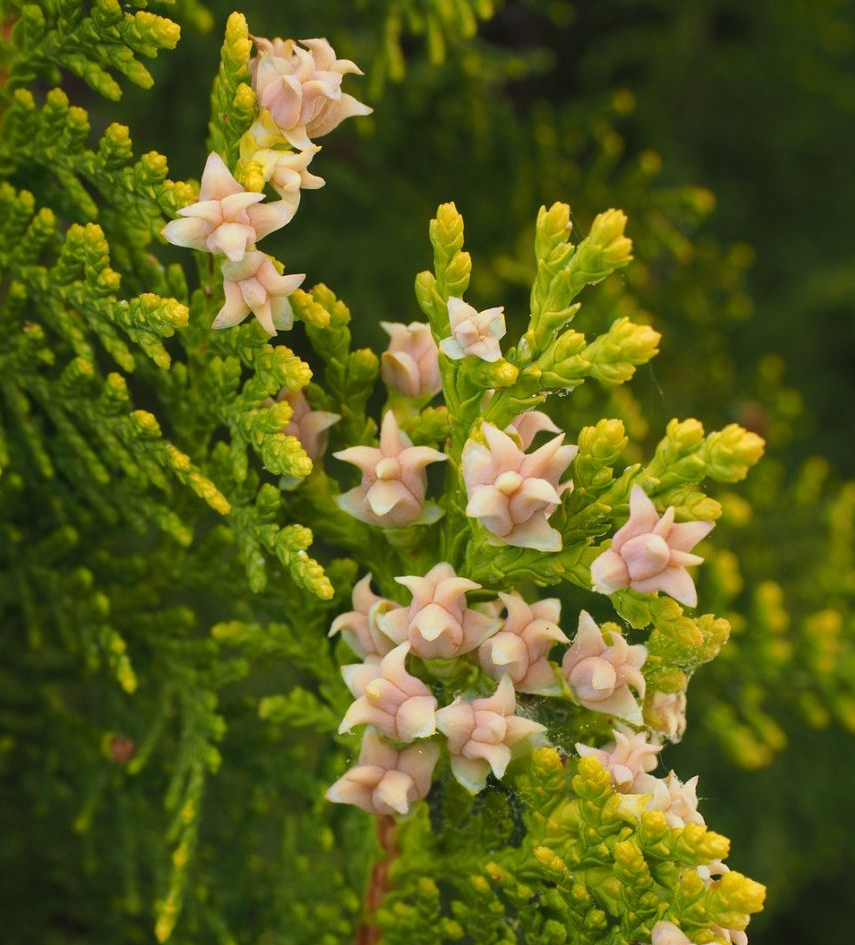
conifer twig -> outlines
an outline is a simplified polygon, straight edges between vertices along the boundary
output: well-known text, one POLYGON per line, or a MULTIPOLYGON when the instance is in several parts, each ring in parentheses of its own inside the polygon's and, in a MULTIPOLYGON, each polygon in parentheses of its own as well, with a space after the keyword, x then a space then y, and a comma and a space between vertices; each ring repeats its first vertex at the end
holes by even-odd
POLYGON ((370 879, 365 897, 366 915, 357 928, 353 945, 375 945, 382 939, 382 932, 375 923, 375 915, 390 889, 390 873, 392 865, 399 852, 395 839, 396 827, 394 818, 389 814, 377 818, 377 835, 382 854, 373 865, 370 879))

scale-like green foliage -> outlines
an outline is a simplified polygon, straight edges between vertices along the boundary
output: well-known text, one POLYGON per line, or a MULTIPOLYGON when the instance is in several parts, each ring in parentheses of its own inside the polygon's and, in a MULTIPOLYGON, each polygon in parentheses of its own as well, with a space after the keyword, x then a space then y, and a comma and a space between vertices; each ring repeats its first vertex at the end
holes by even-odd
POLYGON ((122 93, 116 74, 143 88, 151 88, 153 77, 137 56, 154 58, 160 50, 175 48, 181 31, 175 22, 144 9, 150 5, 146 0, 138 0, 123 5, 117 0, 52 0, 40 4, 19 0, 4 0, 2 10, 4 21, 13 23, 9 38, 15 53, 11 56, 4 92, 30 83, 40 74, 66 70, 82 79, 92 88, 109 99, 118 100, 122 93))
POLYGON ((473 801, 452 788, 399 830, 403 856, 391 872, 394 888, 377 917, 386 941, 419 943, 469 941, 503 945, 521 940, 553 944, 606 942, 621 945, 649 939, 653 926, 665 915, 673 917, 693 938, 711 922, 724 927, 742 925, 762 903, 763 887, 733 871, 717 889, 706 887, 693 867, 728 854, 728 840, 702 826, 671 829, 659 813, 635 811, 623 795, 613 792, 608 775, 594 758, 570 763, 552 748, 537 751, 528 769, 502 790, 495 787, 473 801), (490 848, 492 860, 472 852, 490 848))

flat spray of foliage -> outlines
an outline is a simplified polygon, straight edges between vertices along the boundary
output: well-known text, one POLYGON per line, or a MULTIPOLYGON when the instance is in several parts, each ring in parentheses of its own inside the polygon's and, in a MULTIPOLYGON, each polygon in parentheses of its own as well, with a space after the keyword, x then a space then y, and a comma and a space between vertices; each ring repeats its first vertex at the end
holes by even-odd
MULTIPOLYGON (((563 420, 565 437, 578 445, 536 511, 553 535, 519 539, 476 505, 471 457, 522 446, 521 416, 587 384, 622 385, 658 352, 659 333, 621 314, 597 334, 572 328, 582 291, 632 263, 624 214, 609 209, 574 243, 567 204, 540 210, 534 236, 535 273, 523 332, 503 338, 498 318, 464 304, 472 269, 459 212, 445 203, 429 226, 434 269, 416 276, 415 295, 435 343, 442 391, 403 391, 372 350, 352 348, 348 307, 323 283, 290 293, 294 353, 253 319, 219 331, 210 328, 239 279, 211 253, 174 255, 159 238, 165 224, 198 201, 195 183, 171 181, 161 154, 135 156, 128 128, 114 123, 93 143, 86 112, 35 80, 71 73, 111 100, 121 96, 117 75, 147 87, 152 79, 140 59, 176 45, 178 28, 140 3, 3 3, 0 174, 0 610, 3 619, 0 763, 11 811, 27 807, 38 814, 28 832, 2 823, 6 855, 52 875, 54 896, 40 903, 38 930, 25 911, 7 917, 11 935, 46 941, 160 942, 419 943, 721 943, 735 940, 762 904, 763 887, 721 864, 730 844, 705 826, 690 784, 650 775, 651 746, 680 737, 686 690, 695 671, 718 656, 730 633, 729 621, 669 597, 597 570, 619 528, 643 515, 695 526, 720 519, 723 507, 701 490, 704 482, 738 483, 762 454, 762 440, 735 424, 708 435, 696 420, 672 420, 651 455, 626 462, 633 449, 621 419, 563 420), (397 644, 417 686, 439 707, 434 728, 406 738, 368 731, 389 755, 418 750, 435 761, 424 784, 411 784, 393 817, 379 788, 369 799, 340 788, 331 800, 363 800, 377 815, 329 803, 323 794, 349 777, 361 737, 338 729, 353 700, 356 674, 397 644), (539 660, 552 673, 546 685, 517 685, 514 710, 487 709, 461 750, 459 711, 514 687, 482 646, 503 626, 499 592, 543 604, 547 586, 561 590, 564 612, 539 660), (428 479, 430 511, 389 527, 383 502, 357 507, 345 497, 364 486, 332 452, 374 447, 388 417, 411 443, 445 457, 428 479), (459 622, 491 626, 484 639, 438 658, 425 647, 400 576, 424 576, 441 562, 469 580, 459 622), (369 571, 383 601, 364 615, 377 651, 327 637, 334 618, 348 611, 355 584, 369 571), (327 457, 299 436, 299 393, 310 412, 335 414, 327 457), (583 607, 609 622, 593 627, 601 654, 577 674, 583 607), (464 315, 494 339, 479 349, 459 323, 464 315), (602 683, 602 664, 642 671, 602 683), (608 687, 624 696, 624 708, 597 706, 608 687), (621 738, 636 745, 638 755, 618 761, 621 738), (502 755, 512 724, 526 734, 502 755)), ((266 187, 252 44, 243 16, 230 17, 213 92, 208 146, 250 194, 266 187)), ((292 156, 273 131, 273 161, 292 156)))

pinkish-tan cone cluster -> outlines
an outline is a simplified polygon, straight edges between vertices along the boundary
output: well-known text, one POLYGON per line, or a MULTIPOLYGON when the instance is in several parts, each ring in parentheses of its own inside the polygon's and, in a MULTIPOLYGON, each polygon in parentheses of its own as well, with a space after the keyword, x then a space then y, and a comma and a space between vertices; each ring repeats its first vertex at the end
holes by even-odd
POLYGON ((560 434, 531 454, 524 453, 509 435, 491 424, 483 423, 482 428, 485 444, 473 439, 466 440, 462 456, 462 470, 468 496, 466 514, 477 519, 503 543, 548 552, 560 551, 562 547, 561 534, 547 523, 549 518, 561 502, 561 494, 573 485, 569 482, 561 483, 561 478, 578 451, 575 445, 563 445, 564 433, 560 434))
POLYGON ((710 533, 715 523, 698 521, 683 523, 674 523, 675 509, 670 506, 660 518, 653 503, 640 486, 636 485, 632 488, 630 499, 630 517, 624 526, 616 532, 610 548, 595 559, 591 566, 591 574, 594 590, 608 594, 627 588, 642 593, 664 592, 686 606, 693 607, 697 606, 697 592, 693 581, 686 567, 702 563, 703 558, 690 552, 693 547, 710 533))
POLYGON ((204 252, 225 254, 232 262, 242 261, 247 251, 260 239, 287 224, 293 216, 294 208, 287 202, 282 200, 261 206, 260 202, 265 199, 263 194, 247 191, 236 181, 219 155, 212 152, 208 157, 202 177, 199 198, 197 202, 178 211, 182 219, 170 221, 162 230, 163 235, 171 244, 204 252))
POLYGON ((434 520, 438 517, 439 508, 425 503, 427 480, 425 469, 430 463, 448 460, 446 455, 428 446, 413 446, 409 438, 399 428, 393 412, 388 410, 382 421, 379 447, 357 446, 347 448, 332 454, 337 458, 358 467, 362 473, 361 485, 336 498, 340 507, 358 519, 369 524, 387 528, 399 528, 421 521, 434 520))
POLYGON ((467 592, 480 589, 480 584, 457 575, 449 563, 436 564, 425 576, 404 576, 396 578, 397 582, 407 588, 412 594, 412 603, 407 607, 400 607, 382 612, 377 618, 380 629, 396 643, 410 642, 413 653, 423 659, 450 659, 472 651, 499 628, 501 621, 487 614, 469 607, 465 596, 467 592))
MULTIPOLYGON (((355 699, 342 720, 339 732, 346 732, 359 725, 367 725, 360 762, 331 788, 327 798, 338 802, 353 803, 373 813, 406 812, 412 802, 426 795, 428 788, 416 775, 425 770, 428 783, 438 749, 431 745, 431 756, 406 754, 410 749, 399 752, 382 741, 381 735, 400 744, 430 738, 438 728, 447 736, 454 774, 472 792, 482 789, 490 769, 501 778, 511 758, 514 746, 530 736, 546 730, 540 725, 515 715, 515 692, 511 675, 504 674, 493 697, 471 701, 459 699, 437 712, 437 701, 426 684, 407 670, 408 656, 443 660, 472 651, 500 626, 499 607, 486 605, 482 612, 468 607, 465 594, 481 587, 477 583, 457 576, 451 566, 442 562, 422 577, 399 577, 398 582, 409 589, 413 599, 410 607, 400 607, 372 593, 369 574, 353 590, 353 611, 336 618, 329 634, 342 633, 364 662, 342 667, 342 674, 355 699), (423 766, 414 772, 416 760, 423 766)), ((544 632, 552 640, 561 632, 546 616, 559 617, 555 601, 542 602, 546 609, 535 613, 519 599, 505 595, 514 638, 528 633, 534 646, 540 646, 544 632)))
POLYGON ((338 59, 327 39, 287 40, 254 38, 259 55, 250 62, 252 85, 257 94, 261 107, 266 110, 290 145, 299 150, 311 149, 311 139, 324 136, 349 117, 371 114, 372 109, 341 90, 342 80, 346 74, 362 75, 362 71, 350 60, 338 59))
POLYGON ((424 798, 429 791, 433 772, 439 757, 439 746, 426 742, 421 742, 399 750, 383 742, 377 732, 369 728, 364 734, 358 765, 347 772, 327 790, 325 797, 330 801, 355 805, 369 813, 381 815, 406 814, 413 803, 424 798))
POLYGON ((336 413, 312 409, 305 395, 305 389, 293 391, 283 386, 276 398, 277 402, 286 401, 292 409, 292 415, 283 430, 283 434, 293 436, 298 440, 313 464, 317 463, 326 448, 327 430, 342 418, 336 413))
POLYGON ((615 742, 600 749, 577 743, 575 747, 581 757, 594 757, 611 775, 615 788, 622 793, 634 792, 634 787, 637 778, 655 769, 658 763, 658 755, 663 746, 649 743, 646 733, 626 733, 619 730, 613 730, 615 742))
POLYGON ((479 312, 460 298, 450 297, 447 304, 451 332, 451 336, 440 341, 439 349, 451 360, 459 360, 465 357, 475 357, 488 362, 498 361, 502 356, 499 341, 507 332, 502 307, 495 307, 479 312))
POLYGON ((383 657, 367 657, 364 663, 342 667, 342 673, 348 687, 356 699, 346 713, 339 727, 339 733, 347 732, 357 725, 370 725, 386 736, 400 742, 409 742, 430 736, 436 731, 435 716, 437 701, 423 682, 407 672, 405 662, 410 649, 410 643, 403 643, 393 649, 383 657))
POLYGON ((570 648, 565 653, 562 664, 562 670, 569 686, 580 704, 593 711, 606 713, 633 724, 642 725, 642 712, 637 700, 630 690, 635 689, 639 697, 644 698, 646 685, 641 669, 647 657, 647 648, 640 644, 630 645, 618 631, 610 632, 608 641, 594 620, 586 611, 581 611, 577 633, 570 648))
POLYGON ((238 262, 227 261, 222 268, 225 302, 211 326, 216 329, 232 327, 240 323, 252 312, 267 332, 272 336, 280 329, 290 329, 293 323, 293 312, 288 297, 301 285, 305 278, 304 274, 286 276, 279 274, 268 256, 260 251, 250 251, 238 262))
POLYGON ((645 706, 644 713, 645 720, 655 731, 663 733, 671 742, 678 742, 682 739, 687 723, 686 715, 687 697, 685 689, 676 693, 654 692, 645 706))
POLYGON ((299 206, 301 189, 321 188, 325 181, 309 172, 308 166, 319 147, 309 139, 327 134, 348 116, 369 114, 372 110, 340 90, 343 75, 361 72, 353 62, 338 59, 326 39, 304 40, 302 46, 291 40, 256 38, 259 55, 250 62, 251 81, 262 108, 240 143, 241 163, 261 168, 261 176, 282 199, 261 205, 265 194, 244 188, 232 174, 219 154, 210 153, 202 176, 199 201, 178 211, 181 218, 167 223, 161 234, 174 245, 226 256, 229 261, 223 268, 225 301, 212 326, 223 329, 241 323, 251 311, 270 335, 293 325, 293 314, 287 297, 303 282, 304 275, 282 276, 269 257, 254 251, 256 242, 289 223, 299 206), (281 150, 286 142, 298 151, 281 150))
POLYGON ((650 772, 656 768, 661 745, 649 742, 647 732, 635 733, 616 730, 612 732, 616 741, 599 749, 580 744, 575 745, 580 756, 594 757, 609 771, 615 788, 618 792, 636 797, 643 805, 643 810, 662 812, 670 829, 684 828, 687 824, 704 824, 703 816, 697 810, 698 800, 696 791, 698 780, 697 775, 684 784, 672 770, 663 778, 654 777, 650 772))
POLYGON ((492 678, 499 680, 505 675, 509 676, 517 691, 531 694, 548 695, 561 691, 553 665, 548 661, 548 653, 555 643, 569 641, 557 624, 560 617, 560 601, 550 597, 529 606, 521 597, 500 592, 499 597, 506 607, 507 615, 500 630, 480 645, 478 652, 479 664, 492 678))
POLYGON ((381 322, 381 326, 390 338, 390 344, 381 359, 381 378, 389 388, 411 398, 428 398, 434 396, 442 388, 438 360, 438 349, 429 326, 423 323, 413 322, 407 325, 399 323, 381 322))
MULTIPOLYGON (((657 923, 652 930, 651 945, 694 945, 693 941, 676 925, 669 921, 664 920, 657 923)), ((730 930, 724 929, 713 923, 708 930, 730 945, 748 945, 748 939, 745 931, 730 930)), ((700 873, 702 868, 698 868, 700 873)))
POLYGON ((492 697, 470 701, 459 698, 436 713, 436 726, 447 737, 452 771, 456 779, 474 795, 483 789, 490 771, 499 779, 503 776, 513 756, 513 747, 529 737, 547 731, 543 725, 515 715, 516 705, 514 686, 509 676, 504 676, 492 697))
POLYGON ((340 615, 333 621, 329 633, 329 637, 341 632, 343 638, 353 652, 361 658, 386 655, 395 645, 392 640, 381 631, 377 623, 377 615, 384 608, 395 608, 395 604, 373 593, 371 589, 371 573, 362 578, 354 587, 352 594, 352 602, 354 610, 340 615))

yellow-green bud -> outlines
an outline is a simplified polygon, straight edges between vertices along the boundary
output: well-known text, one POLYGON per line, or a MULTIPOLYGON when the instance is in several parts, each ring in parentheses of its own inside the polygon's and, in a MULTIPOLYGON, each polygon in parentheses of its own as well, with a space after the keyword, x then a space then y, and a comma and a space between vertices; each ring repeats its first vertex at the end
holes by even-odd
POLYGON ((608 266, 614 269, 628 264, 632 258, 632 241, 624 235, 627 219, 626 215, 620 210, 612 209, 598 215, 593 222, 590 237, 602 254, 603 260, 608 266))

